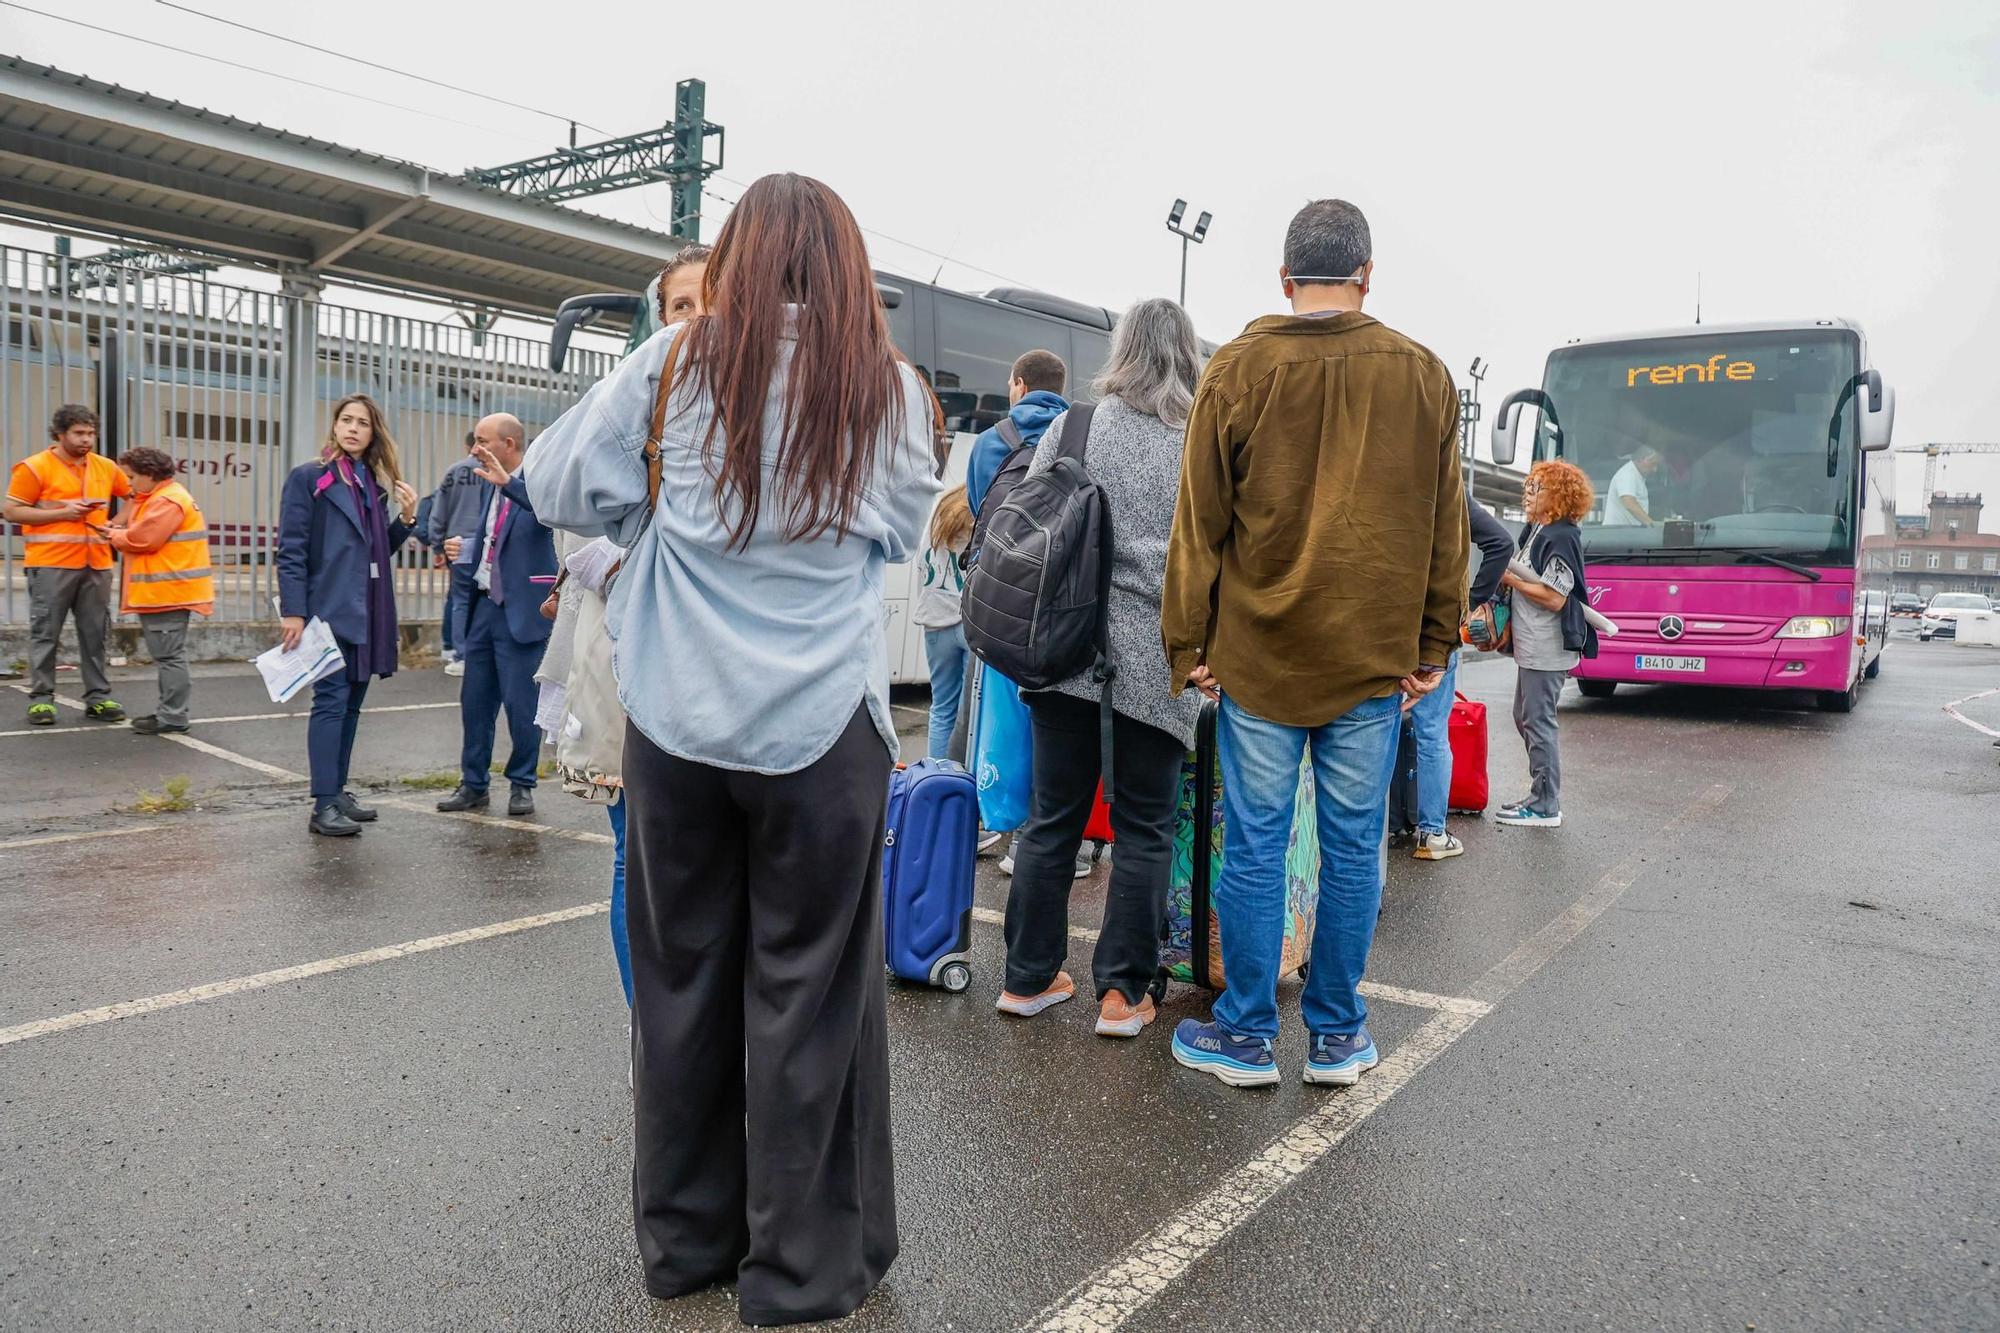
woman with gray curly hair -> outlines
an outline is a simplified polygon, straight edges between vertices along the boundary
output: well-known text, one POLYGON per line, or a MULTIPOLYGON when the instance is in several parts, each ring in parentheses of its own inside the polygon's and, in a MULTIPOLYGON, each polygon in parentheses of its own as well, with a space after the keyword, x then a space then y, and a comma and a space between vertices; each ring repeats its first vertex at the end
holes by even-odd
MULTIPOLYGON (((1164 917, 1183 755, 1194 743, 1200 698, 1194 691, 1174 697, 1160 633, 1162 587, 1180 474, 1184 432, 1204 357, 1186 311, 1170 300, 1149 298, 1126 311, 1115 330, 1108 360, 1091 389, 1100 400, 1088 419, 1083 464, 1109 498, 1112 540, 1111 588, 1106 617, 1113 666, 1114 764, 1110 811, 1117 846, 1093 969, 1100 1036, 1135 1037, 1156 1015, 1149 988, 1157 973, 1159 928, 1164 917)), ((1100 779, 1099 686, 1087 671, 1048 690, 1025 695, 1033 725, 1033 808, 1018 841, 1005 927, 1008 955, 1000 1011, 1028 1018, 1075 995, 1075 981, 1064 970, 1073 868, 1100 779)), ((1054 419, 1036 450, 1029 476, 1054 466, 1071 413, 1054 419)))

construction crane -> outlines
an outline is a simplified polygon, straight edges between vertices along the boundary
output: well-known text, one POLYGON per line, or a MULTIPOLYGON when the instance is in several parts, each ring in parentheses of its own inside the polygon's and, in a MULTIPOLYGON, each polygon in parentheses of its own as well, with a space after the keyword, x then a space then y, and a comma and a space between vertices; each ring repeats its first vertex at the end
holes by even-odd
POLYGON ((2000 443, 1927 443, 1920 445, 1903 446, 1894 451, 1901 453, 1921 453, 1926 457, 1923 488, 1923 493, 1926 504, 1936 492, 1936 483, 1939 458, 1945 454, 2000 454, 2000 443))
POLYGON ((493 168, 476 168, 465 173, 470 180, 515 194, 557 202, 665 181, 673 184, 671 235, 686 241, 699 240, 702 183, 723 165, 724 129, 705 118, 705 81, 689 78, 677 84, 674 119, 662 128, 582 146, 575 145, 573 124, 571 146, 538 157, 493 168), (715 158, 709 162, 705 142, 715 138, 715 158))

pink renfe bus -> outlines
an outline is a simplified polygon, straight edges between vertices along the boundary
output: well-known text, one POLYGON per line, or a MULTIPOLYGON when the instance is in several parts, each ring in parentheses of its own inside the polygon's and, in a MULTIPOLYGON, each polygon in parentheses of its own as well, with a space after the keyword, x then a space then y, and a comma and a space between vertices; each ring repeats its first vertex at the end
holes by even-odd
POLYGON ((1517 391, 1503 402, 1492 427, 1494 459, 1511 464, 1523 414, 1534 421, 1534 459, 1564 458, 1589 474, 1599 500, 1582 525, 1591 604, 1620 627, 1576 673, 1586 696, 1608 697, 1622 681, 1813 691, 1828 711, 1851 711, 1863 679, 1877 675, 1887 628, 1886 594, 1895 514, 1891 436, 1895 400, 1870 364, 1865 334, 1850 320, 1696 326, 1574 341, 1549 355, 1542 389, 1517 391))

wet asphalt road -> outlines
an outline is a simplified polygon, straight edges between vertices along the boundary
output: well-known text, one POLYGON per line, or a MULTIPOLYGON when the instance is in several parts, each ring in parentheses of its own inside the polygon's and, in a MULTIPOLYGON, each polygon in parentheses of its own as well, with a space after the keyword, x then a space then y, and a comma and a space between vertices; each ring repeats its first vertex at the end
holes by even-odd
MULTIPOLYGON (((1822 715, 1803 701, 1661 688, 1563 704, 1567 828, 1552 834, 1455 819, 1470 854, 1433 867, 1396 858, 1370 976, 1379 984, 1493 1003, 1232 1229, 1188 1245, 1150 1301, 1121 1307, 1127 1329, 2000 1328, 2000 1058, 1996 1058, 2000 753, 1938 707, 2000 682, 2000 651, 1897 640, 1853 717, 1822 715), (1536 969, 1519 960, 1572 932, 1536 969)), ((735 1326, 727 1291, 662 1305, 642 1296, 629 1224, 624 1022, 603 914, 596 914, 0 1045, 0 1329, 703 1329, 735 1326)), ((454 680, 423 670, 378 685, 360 733, 356 771, 396 805, 351 842, 308 839, 299 787, 242 764, 305 767, 299 718, 199 723, 194 735, 235 758, 65 720, 54 733, 0 736, 0 1028, 601 900, 609 865, 601 811, 544 787, 536 825, 441 818, 404 778, 450 771, 458 748, 454 680), (117 811, 180 775, 198 809, 149 817, 117 811)), ((852 1328, 1004 1330, 1033 1326, 1095 1277, 1133 1274, 1133 1248, 1157 1228, 1212 1218, 1216 1182, 1344 1093, 1301 1087, 1296 1022, 1279 1046, 1291 1082, 1276 1090, 1237 1092, 1171 1064, 1166 1031, 1204 1001, 1181 987, 1140 1043, 1094 1039, 1084 1002, 1023 1024, 994 1017, 1000 931, 982 923, 968 996, 897 987, 890 997, 903 1256, 852 1328)), ((1512 670, 1489 663, 1464 672, 1462 688, 1490 705, 1495 797, 1521 792, 1526 769, 1507 717, 1512 670)), ((1377 998, 1370 1023, 1386 1055, 1428 1049, 1439 1010, 1377 998)), ((221 668, 196 681, 205 718, 280 713, 241 672, 221 668)), ((1102 874, 1077 888, 1073 921, 1094 926, 1102 874)), ((1006 884, 987 862, 978 903, 1000 909, 1006 884)), ((143 671, 122 692, 135 712, 152 703, 143 671)), ((2000 728, 2000 696, 1967 711, 2000 728)))

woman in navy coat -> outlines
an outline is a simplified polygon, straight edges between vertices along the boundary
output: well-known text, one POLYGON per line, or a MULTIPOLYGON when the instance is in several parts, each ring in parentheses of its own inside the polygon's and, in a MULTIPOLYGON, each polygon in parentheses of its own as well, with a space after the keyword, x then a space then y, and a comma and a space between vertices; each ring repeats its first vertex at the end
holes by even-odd
POLYGON ((412 532, 419 496, 399 475, 396 450, 378 405, 367 395, 353 394, 336 403, 329 435, 318 460, 300 465, 287 476, 282 495, 278 565, 280 611, 286 648, 296 647, 309 617, 318 616, 332 631, 346 660, 346 669, 316 683, 308 733, 313 808, 310 831, 327 836, 350 836, 377 815, 346 790, 350 760, 362 705, 372 678, 393 675, 397 665, 398 635, 391 560, 412 532))

